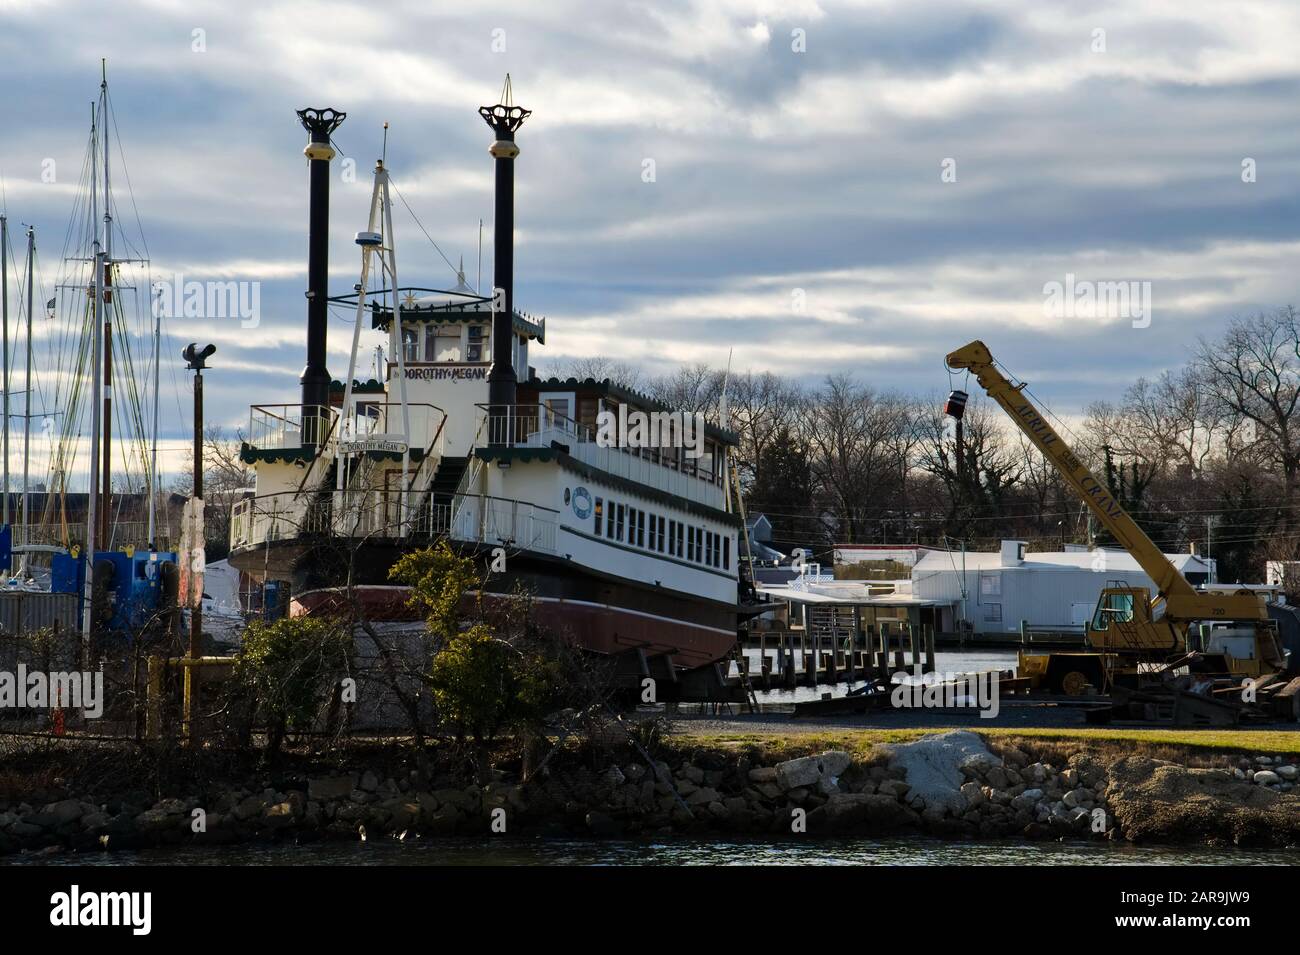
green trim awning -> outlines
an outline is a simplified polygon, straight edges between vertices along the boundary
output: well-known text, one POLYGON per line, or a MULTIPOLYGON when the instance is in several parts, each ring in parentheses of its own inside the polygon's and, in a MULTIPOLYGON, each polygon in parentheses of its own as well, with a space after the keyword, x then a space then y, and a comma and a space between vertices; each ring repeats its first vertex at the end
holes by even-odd
MULTIPOLYGON (((365 381, 353 380, 353 394, 382 394, 387 391, 384 383, 372 378, 365 381)), ((337 394, 341 397, 345 392, 345 382, 335 380, 330 383, 329 390, 332 395, 337 394)))
POLYGON ((240 450, 240 460, 247 464, 264 463, 295 463, 299 462, 308 463, 316 458, 316 450, 314 446, 310 446, 282 448, 257 448, 243 441, 240 450))

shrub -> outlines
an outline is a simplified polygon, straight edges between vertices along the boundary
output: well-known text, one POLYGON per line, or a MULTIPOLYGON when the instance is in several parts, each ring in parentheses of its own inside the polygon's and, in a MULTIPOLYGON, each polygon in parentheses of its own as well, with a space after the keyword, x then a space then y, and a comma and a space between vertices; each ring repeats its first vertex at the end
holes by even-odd
POLYGON ((458 737, 472 736, 477 743, 489 742, 503 729, 532 725, 541 721, 557 699, 561 681, 558 664, 532 649, 522 649, 495 637, 486 625, 480 623, 452 636, 432 661, 430 684, 440 716, 455 728, 458 737))
POLYGON ((310 728, 327 696, 329 690, 347 670, 350 661, 351 641, 348 632, 335 621, 325 617, 299 616, 283 618, 269 624, 254 622, 244 633, 242 646, 235 664, 233 676, 235 684, 248 692, 267 725, 267 754, 272 757, 277 755, 287 731, 310 728))
POLYGON ((400 558, 389 571, 389 578, 411 587, 408 605, 425 613, 432 636, 445 641, 460 633, 462 620, 462 601, 467 592, 478 587, 479 581, 472 559, 457 556, 445 540, 434 546, 413 551, 400 558))

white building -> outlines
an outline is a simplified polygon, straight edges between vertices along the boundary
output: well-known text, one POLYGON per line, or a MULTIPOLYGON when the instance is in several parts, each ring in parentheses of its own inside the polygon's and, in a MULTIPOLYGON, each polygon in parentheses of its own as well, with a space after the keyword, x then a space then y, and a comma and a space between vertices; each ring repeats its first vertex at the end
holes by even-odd
POLYGON ((937 552, 935 548, 916 544, 836 544, 833 552, 835 565, 869 564, 886 562, 901 564, 908 567, 914 566, 920 558, 927 554, 937 552))
POLYGON ((1289 592, 1300 591, 1300 561, 1287 561, 1271 560, 1266 562, 1265 568, 1267 585, 1283 588, 1289 592))
MULTIPOLYGON (((999 552, 965 552, 932 551, 921 556, 912 569, 911 590, 914 597, 938 603, 936 627, 941 631, 955 631, 959 620, 965 619, 976 633, 1005 633, 1018 631, 1023 620, 1034 629, 1080 633, 1093 613, 1102 587, 1114 584, 1154 589, 1154 582, 1125 551, 1106 549, 1090 551, 1084 549, 1026 554, 1024 541, 1003 541, 999 552)), ((1212 580, 1214 561, 1191 554, 1167 554, 1168 559, 1195 586, 1212 580)))

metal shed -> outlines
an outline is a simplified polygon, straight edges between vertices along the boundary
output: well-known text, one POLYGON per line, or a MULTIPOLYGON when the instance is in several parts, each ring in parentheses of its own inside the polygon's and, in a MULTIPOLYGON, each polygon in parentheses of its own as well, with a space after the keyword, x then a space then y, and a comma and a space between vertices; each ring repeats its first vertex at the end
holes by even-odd
MULTIPOLYGON (((1106 549, 1026 553, 1024 541, 1003 541, 999 552, 934 552, 924 555, 912 569, 911 591, 916 597, 951 601, 951 607, 940 611, 940 630, 955 631, 959 620, 966 619, 975 633, 1001 634, 1018 631, 1023 620, 1032 628, 1080 634, 1094 611, 1101 588, 1114 582, 1155 589, 1152 580, 1125 551, 1106 549)), ((1211 579, 1214 561, 1191 554, 1165 555, 1194 585, 1211 579)))

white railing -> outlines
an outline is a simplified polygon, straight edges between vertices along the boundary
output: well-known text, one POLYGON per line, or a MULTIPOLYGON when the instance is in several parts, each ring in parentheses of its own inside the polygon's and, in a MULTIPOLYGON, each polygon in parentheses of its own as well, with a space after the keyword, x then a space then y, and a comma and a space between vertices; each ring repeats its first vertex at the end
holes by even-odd
POLYGON ((559 512, 524 502, 473 495, 458 495, 453 503, 434 503, 428 491, 405 494, 375 490, 350 502, 347 508, 334 508, 330 498, 307 493, 286 492, 244 499, 233 505, 230 540, 232 549, 255 547, 270 542, 327 534, 340 539, 410 539, 417 542, 444 536, 455 540, 555 553, 559 512))
POLYGON ((450 535, 453 539, 515 549, 529 550, 552 554, 556 552, 558 511, 523 502, 507 499, 463 494, 454 501, 450 535))
POLYGON ((319 526, 319 511, 313 508, 310 520, 307 496, 289 492, 246 498, 232 506, 230 541, 232 549, 241 548, 294 537, 311 532, 309 528, 315 523, 319 526))
POLYGON ((327 406, 292 404, 275 405, 251 405, 247 443, 258 450, 299 448, 305 445, 319 445, 325 442, 333 432, 333 425, 337 415, 336 410, 327 406))
POLYGON ((637 448, 599 443, 591 428, 540 405, 478 405, 486 417, 486 427, 481 429, 480 438, 490 445, 547 448, 554 442, 566 446, 573 457, 596 469, 710 506, 721 507, 723 498, 721 461, 706 458, 692 459, 680 448, 637 448))

